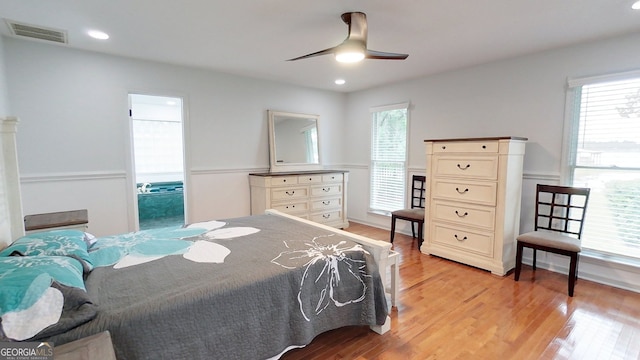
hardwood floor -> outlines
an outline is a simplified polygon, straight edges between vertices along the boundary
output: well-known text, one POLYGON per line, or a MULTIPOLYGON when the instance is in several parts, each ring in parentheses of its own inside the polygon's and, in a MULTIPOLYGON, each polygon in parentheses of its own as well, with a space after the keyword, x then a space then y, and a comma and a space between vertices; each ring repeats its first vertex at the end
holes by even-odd
MULTIPOLYGON (((577 282, 574 297, 567 296, 567 279, 564 275, 524 266, 519 282, 515 282, 511 273, 504 277, 499 277, 482 270, 420 253, 415 242, 408 236, 397 234, 394 242, 395 250, 400 253, 400 291, 397 307, 391 310, 392 330, 383 335, 376 334, 367 327, 347 327, 321 334, 307 347, 290 351, 283 356, 284 360, 305 359, 576 359, 640 359, 640 294, 595 283, 581 279, 577 282)), ((388 241, 390 232, 352 222, 348 231, 376 239, 388 241)))

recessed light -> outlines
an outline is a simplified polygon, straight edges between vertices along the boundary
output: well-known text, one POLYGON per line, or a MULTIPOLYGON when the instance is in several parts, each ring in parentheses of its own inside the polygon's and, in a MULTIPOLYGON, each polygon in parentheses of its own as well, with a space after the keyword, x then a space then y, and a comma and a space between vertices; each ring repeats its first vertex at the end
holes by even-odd
POLYGON ((109 39, 109 35, 104 32, 96 30, 90 30, 89 32, 88 30, 88 35, 95 39, 104 40, 109 39))
POLYGON ((337 79, 334 81, 336 85, 342 85, 346 83, 347 82, 343 79, 337 79))
POLYGON ((634 4, 633 2, 632 9, 636 10, 640 10, 640 0, 638 2, 637 0, 634 4))

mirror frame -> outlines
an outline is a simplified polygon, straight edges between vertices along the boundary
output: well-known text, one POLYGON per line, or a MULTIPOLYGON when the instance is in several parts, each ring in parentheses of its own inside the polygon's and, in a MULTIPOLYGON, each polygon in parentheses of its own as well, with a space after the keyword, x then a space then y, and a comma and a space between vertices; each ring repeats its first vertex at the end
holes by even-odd
POLYGON ((286 112, 270 110, 267 110, 268 116, 269 142, 270 172, 281 172, 304 171, 322 170, 322 165, 320 147, 319 122, 319 115, 286 112), (307 119, 315 119, 317 133, 318 163, 279 163, 276 161, 275 120, 277 117, 281 117, 307 119))

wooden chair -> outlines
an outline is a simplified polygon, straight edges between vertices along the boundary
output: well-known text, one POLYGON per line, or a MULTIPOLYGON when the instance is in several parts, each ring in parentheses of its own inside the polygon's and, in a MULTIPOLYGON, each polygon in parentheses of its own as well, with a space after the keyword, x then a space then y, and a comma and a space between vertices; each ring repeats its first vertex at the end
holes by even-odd
POLYGON ((522 266, 523 248, 531 248, 533 252, 532 270, 536 270, 536 251, 540 250, 570 257, 570 262, 568 280, 568 296, 573 296, 575 284, 577 278, 578 256, 581 249, 581 238, 590 189, 564 186, 543 185, 537 184, 534 231, 519 235, 517 239, 516 265, 514 279, 518 282, 522 266))
POLYGON ((423 234, 425 199, 425 190, 426 176, 413 175, 412 179, 411 202, 411 208, 394 211, 392 212, 391 225, 390 242, 393 244, 395 232, 396 220, 400 219, 401 220, 410 221, 413 238, 416 238, 416 231, 414 227, 417 223, 418 245, 418 249, 422 245, 423 239, 423 234))

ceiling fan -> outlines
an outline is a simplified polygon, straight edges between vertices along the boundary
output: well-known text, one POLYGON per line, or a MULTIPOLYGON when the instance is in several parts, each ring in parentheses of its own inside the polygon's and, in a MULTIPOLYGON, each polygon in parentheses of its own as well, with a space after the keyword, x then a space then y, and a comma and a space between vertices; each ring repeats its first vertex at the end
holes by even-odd
POLYGON ((340 45, 320 51, 294 58, 286 61, 292 61, 329 54, 334 54, 337 61, 342 62, 356 62, 366 58, 371 59, 403 60, 408 57, 408 54, 389 53, 367 49, 367 26, 366 15, 361 12, 348 12, 341 15, 342 20, 348 25, 348 36, 340 45))

